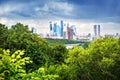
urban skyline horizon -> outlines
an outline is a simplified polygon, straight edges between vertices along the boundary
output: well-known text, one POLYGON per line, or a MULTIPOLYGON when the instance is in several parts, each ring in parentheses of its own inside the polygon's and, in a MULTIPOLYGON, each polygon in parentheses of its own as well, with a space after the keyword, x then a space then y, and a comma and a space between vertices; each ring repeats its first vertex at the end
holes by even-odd
POLYGON ((75 25, 77 28, 77 33, 80 34, 85 34, 89 33, 94 34, 93 27, 93 25, 101 25, 101 35, 108 34, 113 34, 120 33, 120 0, 0 0, 0 23, 4 24, 8 26, 14 25, 19 22, 25 25, 27 25, 30 27, 28 28, 34 27, 37 29, 37 33, 45 33, 43 34, 49 33, 49 21, 51 21, 59 23, 60 20, 62 20, 65 22, 70 24, 71 25, 75 25))
MULTIPOLYGON (((76 31, 78 35, 88 35, 86 34, 91 33, 93 37, 94 33, 94 25, 100 25, 101 27, 101 36, 106 35, 104 34, 112 35, 116 35, 114 34, 119 33, 120 35, 119 28, 118 31, 113 29, 115 27, 113 26, 119 27, 119 24, 115 24, 111 22, 106 23, 102 23, 90 22, 84 22, 80 21, 82 22, 70 20, 63 20, 65 23, 66 24, 72 25, 76 26, 76 30, 78 31, 76 31), (105 28, 105 27, 109 27, 110 29, 105 28)), ((60 21, 62 20, 47 20, 42 22, 41 21, 37 22, 39 21, 35 22, 38 23, 40 22, 41 23, 37 25, 33 23, 34 24, 30 24, 35 21, 31 20, 26 22, 27 21, 10 21, 10 22, 9 24, 9 20, 3 21, 5 20, 1 21, 0 22, 1 23, 7 25, 9 27, 16 24, 17 23, 21 23, 25 25, 28 25, 30 30, 33 26, 36 30, 36 33, 39 34, 43 33, 44 34, 49 34, 50 32, 49 27, 49 23, 50 21, 54 23, 57 23, 57 25, 60 25, 60 21)))

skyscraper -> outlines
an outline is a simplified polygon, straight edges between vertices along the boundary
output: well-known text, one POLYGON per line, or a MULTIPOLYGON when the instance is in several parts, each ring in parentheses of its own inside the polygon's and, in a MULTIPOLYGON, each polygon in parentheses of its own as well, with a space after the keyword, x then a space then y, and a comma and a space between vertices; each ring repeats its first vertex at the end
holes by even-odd
POLYGON ((67 26, 67 27, 68 39, 72 40, 73 38, 73 29, 71 29, 71 28, 67 26))
POLYGON ((60 25, 61 23, 61 27, 59 28, 61 28, 60 35, 62 38, 63 34, 63 21, 61 19, 60 25))
POLYGON ((36 33, 36 30, 33 26, 31 30, 33 32, 31 33, 36 33))
POLYGON ((50 31, 52 31, 52 22, 50 20, 49 24, 50 22, 50 31))
POLYGON ((60 27, 61 26, 57 25, 57 36, 60 36, 60 27))
POLYGON ((53 35, 53 31, 52 22, 51 21, 49 22, 50 24, 49 28, 50 26, 50 35, 52 36, 53 35))
POLYGON ((97 25, 94 25, 94 37, 97 37, 97 25))
POLYGON ((76 36, 76 29, 75 25, 72 25, 71 28, 73 31, 73 35, 76 36))
POLYGON ((54 23, 54 31, 53 29, 54 33, 54 36, 57 36, 57 23, 54 23))
POLYGON ((98 36, 100 36, 100 25, 98 25, 98 36))

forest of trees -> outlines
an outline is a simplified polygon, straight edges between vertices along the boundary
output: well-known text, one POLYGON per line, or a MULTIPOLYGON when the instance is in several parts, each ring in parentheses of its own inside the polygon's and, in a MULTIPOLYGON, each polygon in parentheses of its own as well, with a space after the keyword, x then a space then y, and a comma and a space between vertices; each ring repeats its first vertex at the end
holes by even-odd
POLYGON ((85 41, 79 40, 75 40, 63 39, 58 39, 48 38, 44 38, 49 42, 47 43, 54 44, 59 44, 57 43, 62 44, 71 44, 84 43, 82 44, 87 43, 89 44, 90 41, 85 41))
POLYGON ((93 41, 85 48, 81 46, 75 46, 71 49, 66 49, 65 45, 59 44, 51 44, 45 39, 41 38, 38 34, 34 34, 29 30, 27 25, 24 25, 20 23, 15 24, 17 25, 12 25, 10 29, 6 26, 2 24, 0 24, 0 80, 120 80, 120 38, 108 37, 100 38, 96 39, 93 41))

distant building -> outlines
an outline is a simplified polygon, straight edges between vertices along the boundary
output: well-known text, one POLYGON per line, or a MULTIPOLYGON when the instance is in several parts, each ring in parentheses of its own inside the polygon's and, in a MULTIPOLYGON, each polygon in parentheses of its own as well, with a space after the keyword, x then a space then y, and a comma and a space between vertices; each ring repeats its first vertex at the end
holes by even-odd
POLYGON ((63 39, 68 39, 67 34, 67 28, 66 24, 64 24, 63 33, 63 39))
POLYGON ((94 25, 94 37, 97 37, 97 25, 94 25))
POLYGON ((73 26, 72 24, 71 29, 73 29, 73 35, 76 36, 76 28, 74 24, 73 26))
POLYGON ((32 33, 36 33, 37 31, 33 26, 31 30, 32 33))
POLYGON ((120 34, 118 33, 114 34, 105 34, 104 37, 109 37, 120 38, 120 34))
POLYGON ((60 36, 60 27, 61 26, 57 25, 57 36, 60 36))
POLYGON ((101 25, 94 25, 94 35, 93 39, 101 36, 101 35, 100 32, 101 34, 100 26, 101 25))
POLYGON ((98 25, 98 35, 100 38, 100 25, 98 25))
POLYGON ((60 35, 62 38, 63 34, 63 21, 61 19, 60 25, 61 23, 60 29, 61 27, 60 35))
POLYGON ((50 31, 52 31, 52 22, 50 22, 50 31))
POLYGON ((50 36, 54 35, 53 34, 53 31, 52 22, 49 22, 50 24, 49 28, 50 26, 50 36))
POLYGON ((67 27, 68 39, 72 40, 73 38, 73 29, 72 29, 69 27, 67 27))
MULTIPOLYGON (((49 37, 52 38, 58 38, 63 39, 61 38, 68 39, 73 39, 74 38, 75 40, 76 36, 75 38, 76 34, 76 29, 75 25, 72 25, 70 28, 68 23, 67 26, 61 19, 60 24, 61 25, 57 25, 57 23, 52 24, 51 20, 49 23, 49 31, 50 29, 49 37)), ((47 35, 47 37, 48 37, 48 36, 47 35)))
POLYGON ((54 36, 57 36, 57 23, 54 23, 54 29, 53 27, 54 31, 53 29, 54 33, 54 36))
POLYGON ((67 39, 67 32, 65 32, 67 31, 63 32, 63 39, 67 39))

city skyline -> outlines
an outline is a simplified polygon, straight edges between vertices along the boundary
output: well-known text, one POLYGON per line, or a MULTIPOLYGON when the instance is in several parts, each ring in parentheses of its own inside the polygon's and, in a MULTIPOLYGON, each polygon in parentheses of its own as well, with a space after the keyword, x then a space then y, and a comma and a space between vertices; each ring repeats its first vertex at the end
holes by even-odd
POLYGON ((98 24, 102 25, 101 26, 101 35, 106 34, 112 34, 119 33, 120 31, 120 1, 118 0, 0 0, 0 22, 9 26, 18 23, 16 22, 20 22, 31 27, 35 27, 37 29, 37 33, 47 33, 49 30, 49 21, 60 22, 58 21, 62 20, 69 23, 71 25, 75 25, 77 28, 77 32, 80 32, 77 34, 85 34, 90 33, 94 34, 93 29, 93 25, 98 24))

